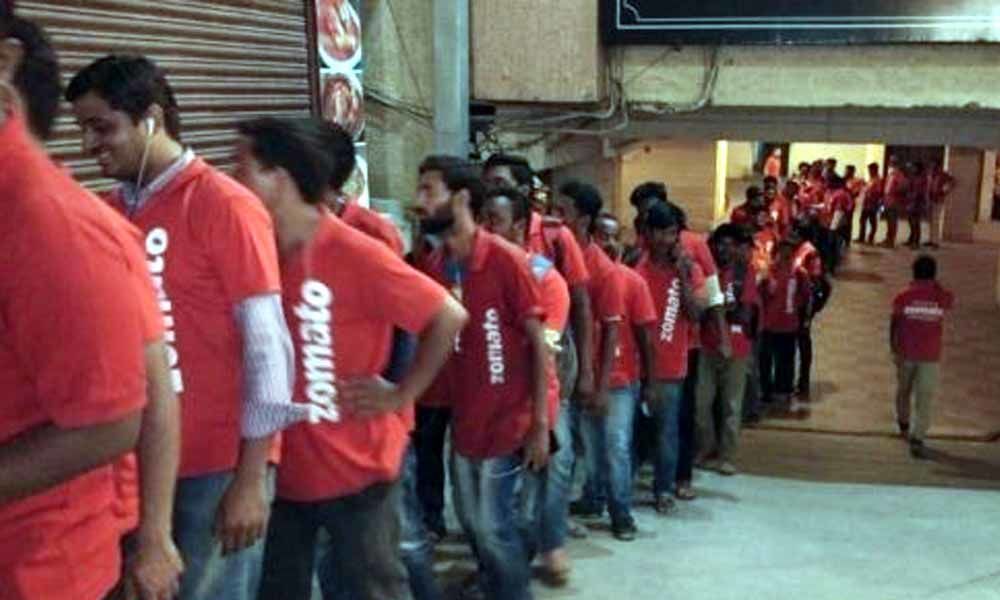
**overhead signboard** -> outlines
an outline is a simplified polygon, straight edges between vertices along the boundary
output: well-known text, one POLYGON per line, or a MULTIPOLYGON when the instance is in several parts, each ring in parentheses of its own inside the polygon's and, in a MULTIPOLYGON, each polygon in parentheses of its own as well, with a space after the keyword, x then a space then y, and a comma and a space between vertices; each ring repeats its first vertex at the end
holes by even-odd
POLYGON ((962 42, 1000 42, 1000 0, 627 0, 600 0, 602 4, 602 24, 605 42, 609 44, 832 44, 962 42))

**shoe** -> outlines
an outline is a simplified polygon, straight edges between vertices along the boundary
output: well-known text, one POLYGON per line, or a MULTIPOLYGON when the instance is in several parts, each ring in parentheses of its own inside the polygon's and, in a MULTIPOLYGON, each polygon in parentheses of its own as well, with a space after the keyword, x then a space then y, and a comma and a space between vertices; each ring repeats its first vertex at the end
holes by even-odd
POLYGON ((590 536, 587 527, 578 522, 573 519, 569 519, 567 532, 569 536, 575 539, 585 539, 590 536))
POLYGON ((633 518, 630 516, 625 516, 621 520, 612 523, 612 533, 616 540, 623 541, 634 541, 637 535, 638 531, 633 518))
POLYGON ((920 460, 925 460, 928 458, 927 449, 922 440, 912 439, 910 442, 910 453, 913 458, 920 460))
POLYGON ((727 461, 721 461, 717 468, 718 473, 724 476, 732 476, 737 474, 737 469, 731 462, 727 461))
POLYGON ((665 495, 659 495, 654 498, 654 508, 657 513, 664 516, 676 512, 677 508, 676 504, 673 499, 665 495))
POLYGON ((589 501, 581 499, 571 502, 569 506, 569 511, 571 515, 584 518, 599 518, 603 516, 604 512, 603 506, 602 508, 589 501))
POLYGON ((425 520, 425 524, 427 531, 427 535, 428 539, 432 544, 436 544, 446 538, 447 534, 447 530, 444 523, 443 518, 430 518, 425 520))
POLYGON ((542 556, 542 565, 539 575, 541 582, 548 587, 557 588, 564 587, 568 585, 572 569, 567 552, 565 548, 560 548, 542 556))
POLYGON ((678 500, 687 501, 691 501, 697 498, 697 495, 689 482, 676 485, 675 495, 678 500))
POLYGON ((907 438, 909 435, 909 423, 901 421, 897 421, 897 425, 899 430, 899 434, 904 438, 907 438))

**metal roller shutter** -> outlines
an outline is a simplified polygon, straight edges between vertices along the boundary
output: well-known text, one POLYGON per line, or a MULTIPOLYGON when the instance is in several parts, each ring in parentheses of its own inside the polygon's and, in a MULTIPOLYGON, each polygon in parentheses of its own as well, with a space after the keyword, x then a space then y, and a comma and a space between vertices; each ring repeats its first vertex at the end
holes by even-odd
MULTIPOLYGON (((44 26, 57 47, 66 80, 95 58, 114 52, 137 52, 147 55, 166 70, 181 107, 182 140, 215 165, 226 169, 231 166, 233 124, 238 120, 259 115, 308 114, 311 108, 305 1, 286 0, 18 0, 17 13, 44 26)), ((101 179, 96 162, 82 155, 78 129, 67 109, 61 117, 50 147, 54 155, 72 169, 77 178, 93 189, 105 189, 113 183, 101 179)))

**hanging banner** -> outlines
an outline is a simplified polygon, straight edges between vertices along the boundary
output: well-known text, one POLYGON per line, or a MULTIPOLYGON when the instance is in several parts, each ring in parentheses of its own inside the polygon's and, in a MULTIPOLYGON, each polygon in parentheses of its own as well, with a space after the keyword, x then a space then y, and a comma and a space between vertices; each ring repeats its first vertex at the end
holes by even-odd
POLYGON ((820 44, 965 42, 1000 42, 1000 2, 993 0, 788 0, 601 0, 603 35, 607 44, 820 44))
POLYGON ((366 119, 364 102, 363 81, 364 64, 362 42, 361 0, 314 0, 314 34, 317 75, 316 80, 317 103, 318 111, 324 119, 339 124, 354 138, 358 154, 358 167, 344 189, 347 202, 358 202, 365 207, 369 206, 367 155, 364 137, 366 119))

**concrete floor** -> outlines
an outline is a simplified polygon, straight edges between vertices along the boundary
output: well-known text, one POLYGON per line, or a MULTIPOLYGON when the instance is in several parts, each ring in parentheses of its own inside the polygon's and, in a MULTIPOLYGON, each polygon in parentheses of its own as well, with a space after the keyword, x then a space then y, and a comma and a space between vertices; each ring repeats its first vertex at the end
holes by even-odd
MULTIPOLYGON (((614 541, 605 522, 589 522, 590 537, 569 544, 575 568, 570 586, 554 590, 535 585, 537 599, 613 600, 657 600, 679 598, 687 600, 800 600, 904 600, 930 598, 941 600, 1000 600, 1000 446, 995 443, 933 442, 931 461, 911 460, 904 443, 897 438, 756 430, 745 430, 738 462, 744 474, 729 478, 697 471, 695 486, 700 498, 681 505, 676 515, 661 518, 645 503, 649 500, 648 480, 638 484, 636 517, 641 535, 632 543, 614 541)), ((465 544, 451 537, 439 547, 438 571, 456 599, 455 584, 474 569, 465 544)))

